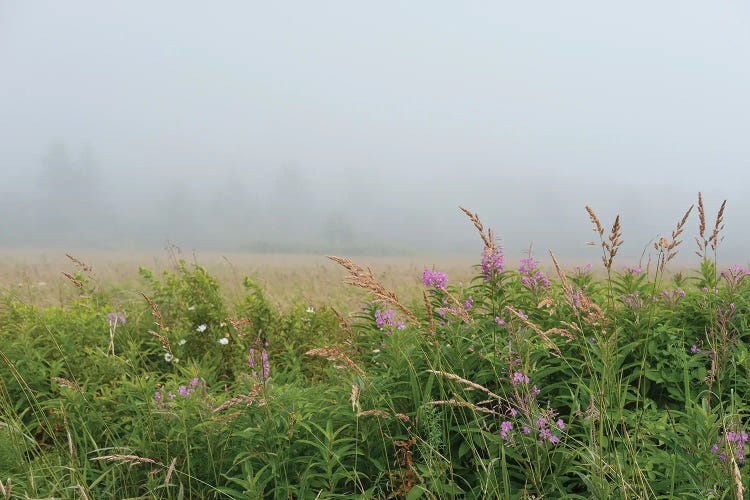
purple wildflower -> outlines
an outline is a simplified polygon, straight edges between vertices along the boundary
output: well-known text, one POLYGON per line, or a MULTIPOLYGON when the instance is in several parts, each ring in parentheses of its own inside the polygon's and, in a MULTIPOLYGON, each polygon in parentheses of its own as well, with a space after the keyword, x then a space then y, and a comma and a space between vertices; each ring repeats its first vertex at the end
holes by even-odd
POLYGON ((506 439, 508 438, 508 434, 512 431, 512 422, 509 421, 505 421, 501 423, 501 435, 502 439, 506 439))
POLYGON ((490 280, 500 274, 504 271, 504 257, 502 253, 499 249, 494 249, 491 251, 486 247, 481 262, 482 271, 483 275, 486 280, 490 280))
MULTIPOLYGON (((386 335, 389 336, 393 333, 393 328, 397 327, 397 323, 394 317, 394 311, 391 309, 384 309, 386 310, 377 309, 374 314, 375 318, 376 327, 381 330, 383 330, 386 335)), ((405 329, 405 323, 404 326, 405 329)))
POLYGON ((119 324, 124 325, 126 322, 126 320, 123 312, 112 312, 107 314, 108 324, 109 322, 110 327, 115 327, 119 324))
POLYGON ((161 402, 162 400, 162 396, 161 392, 157 391, 156 391, 154 395, 154 400, 157 404, 161 402))
POLYGON ((495 321, 497 324, 497 325, 502 327, 506 326, 506 322, 499 317, 495 317, 495 321))
POLYGON ((538 266, 536 262, 530 256, 521 260, 521 264, 518 269, 518 272, 522 274, 529 274, 535 270, 538 266))
POLYGON ((422 280, 424 285, 428 287, 433 287, 440 290, 446 290, 447 286, 448 278, 446 273, 442 272, 425 269, 423 273, 423 277, 422 280))
POLYGON ((631 276, 641 273, 642 271, 641 267, 637 265, 631 267, 627 265, 623 266, 623 271, 627 274, 631 276))
POLYGON ((528 376, 527 376, 521 372, 516 372, 512 374, 512 376, 511 382, 515 386, 520 383, 527 384, 528 384, 530 380, 528 376))
POLYGON ((267 379, 270 375, 270 366, 268 357, 268 353, 264 348, 261 353, 262 367, 263 369, 262 374, 262 378, 267 379))
POLYGON ((696 354, 697 354, 701 351, 699 349, 696 345, 692 345, 690 349, 691 353, 696 354))
POLYGON ((470 310, 473 306, 473 296, 470 295, 464 304, 464 307, 466 310, 470 310))
POLYGON ((518 269, 518 272, 522 275, 521 280, 522 285, 532 290, 537 290, 541 288, 550 288, 551 284, 550 280, 546 276, 544 272, 538 269, 538 263, 530 256, 521 260, 521 264, 518 269))

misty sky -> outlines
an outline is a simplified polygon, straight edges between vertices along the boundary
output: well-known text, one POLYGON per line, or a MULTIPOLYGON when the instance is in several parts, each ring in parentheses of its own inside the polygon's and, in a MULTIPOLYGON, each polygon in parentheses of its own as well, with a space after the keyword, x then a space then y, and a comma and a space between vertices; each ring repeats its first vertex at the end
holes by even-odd
MULTIPOLYGON (((517 255, 532 242, 541 254, 547 247, 572 257, 597 256, 583 243, 593 236, 583 206, 591 203, 607 225, 621 212, 627 256, 637 257, 651 237, 669 233, 701 189, 711 218, 722 199, 727 197, 726 253, 746 261, 750 236, 743 234, 750 204, 744 197, 750 178, 750 5, 746 2, 641 1, 502 2, 253 2, 0 0, 0 206, 0 245, 98 244, 109 247, 162 245, 166 239, 188 248, 274 249, 442 252, 480 252, 480 242, 456 206, 474 208, 497 233, 509 254, 517 255)), ((698 225, 693 219, 685 234, 689 251, 698 225)))

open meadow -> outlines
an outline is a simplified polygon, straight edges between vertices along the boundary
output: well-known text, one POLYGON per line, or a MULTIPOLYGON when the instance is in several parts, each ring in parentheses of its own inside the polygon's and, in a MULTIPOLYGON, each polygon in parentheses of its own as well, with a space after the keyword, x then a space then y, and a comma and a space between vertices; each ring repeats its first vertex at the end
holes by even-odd
POLYGON ((464 211, 478 232, 477 258, 359 258, 292 255, 184 254, 173 246, 161 256, 125 252, 5 251, 0 269, 0 497, 9 498, 699 498, 743 498, 750 482, 745 466, 750 382, 749 328, 750 272, 740 264, 718 265, 724 205, 714 219, 708 219, 700 202, 652 247, 647 266, 620 263, 617 255, 622 239, 619 217, 605 225, 588 209, 601 260, 591 265, 562 266, 550 255, 531 255, 516 262, 507 259, 491 231, 469 210, 464 211), (698 251, 691 269, 670 269, 678 251, 698 251), (697 228, 697 243, 684 236, 697 228))

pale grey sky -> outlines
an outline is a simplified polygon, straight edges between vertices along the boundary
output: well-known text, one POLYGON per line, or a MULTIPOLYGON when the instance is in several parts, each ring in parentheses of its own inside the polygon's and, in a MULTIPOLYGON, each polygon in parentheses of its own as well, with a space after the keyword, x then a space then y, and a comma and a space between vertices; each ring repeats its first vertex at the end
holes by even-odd
MULTIPOLYGON (((476 238, 456 208, 459 203, 476 209, 514 254, 533 241, 538 249, 557 248, 572 255, 593 253, 581 243, 592 236, 583 206, 591 203, 607 222, 622 212, 627 252, 634 257, 657 232, 668 233, 701 189, 712 212, 727 197, 727 251, 746 261, 749 238, 742 231, 750 206, 743 194, 750 178, 750 5, 746 2, 643 1, 499 2, 253 2, 1 0, 0 7, 0 188, 8 216, 2 228, 7 243, 51 244, 58 233, 41 228, 74 224, 78 240, 97 232, 113 245, 134 241, 149 244, 170 238, 186 246, 257 248, 272 241, 323 250, 332 238, 341 246, 444 251, 471 250, 476 238), (100 192, 66 219, 46 215, 81 197, 51 200, 40 179, 52 144, 65 144, 72 164, 80 164, 81 152, 88 149, 100 192), (25 241, 29 224, 38 224, 37 236, 25 241), (103 202, 98 218, 85 217, 103 202)), ((690 241, 696 223, 685 232, 690 241)))

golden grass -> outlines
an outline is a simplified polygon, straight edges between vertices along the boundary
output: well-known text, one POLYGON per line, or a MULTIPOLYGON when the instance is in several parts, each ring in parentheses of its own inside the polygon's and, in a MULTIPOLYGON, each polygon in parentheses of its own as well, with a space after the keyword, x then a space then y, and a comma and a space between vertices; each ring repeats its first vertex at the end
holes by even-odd
MULTIPOLYGON (((0 290, 6 290, 22 302, 39 306, 63 306, 81 295, 81 290, 61 273, 73 275, 84 270, 65 254, 73 255, 89 269, 89 276, 96 272, 96 285, 106 292, 116 309, 132 307, 149 309, 141 293, 151 294, 148 283, 139 276, 138 269, 142 266, 152 270, 158 278, 163 271, 173 269, 172 258, 162 250, 151 253, 77 249, 73 251, 46 249, 0 250, 0 290)), ((195 262, 203 266, 219 281, 224 295, 229 303, 239 301, 246 292, 242 284, 245 275, 260 285, 271 302, 286 312, 297 305, 331 306, 342 312, 356 310, 371 297, 367 291, 341 285, 347 272, 322 255, 251 254, 204 252, 182 257, 190 263, 195 262)), ((373 278, 387 290, 392 292, 405 307, 414 310, 424 307, 422 273, 425 268, 434 268, 448 273, 450 285, 468 286, 477 271, 472 266, 479 264, 483 253, 480 245, 475 256, 356 257, 362 268, 372 269, 373 278)), ((506 269, 516 269, 520 260, 506 257, 506 269)), ((581 265, 595 258, 593 254, 589 260, 565 261, 566 266, 581 265)))
POLYGON ((370 268, 364 268, 354 263, 351 259, 334 256, 329 256, 328 258, 340 265, 349 272, 343 281, 348 284, 366 290, 379 300, 383 301, 392 305, 400 310, 408 319, 414 323, 418 322, 416 317, 413 312, 400 301, 395 293, 385 288, 375 277, 370 268))
MULTIPOLYGON (((189 263, 196 262, 205 267, 219 282, 226 299, 231 302, 240 299, 245 293, 242 281, 245 275, 261 286, 269 299, 283 310, 302 304, 317 306, 332 306, 343 312, 358 309, 364 301, 370 300, 368 292, 341 285, 346 272, 322 255, 232 254, 207 252, 184 257, 189 263)), ((81 270, 66 257, 66 250, 30 250, 0 250, 0 289, 6 289, 23 302, 41 306, 58 306, 69 303, 82 292, 61 272, 73 275, 81 270)), ((78 249, 74 253, 85 261, 96 273, 97 283, 109 296, 116 307, 131 304, 146 305, 140 293, 151 294, 148 283, 138 275, 140 265, 153 271, 157 277, 164 271, 173 268, 165 252, 145 253, 78 249)), ((425 267, 435 267, 448 273, 451 284, 468 284, 474 273, 471 266, 477 263, 481 255, 475 258, 446 256, 390 257, 356 257, 359 263, 372 269, 374 278, 386 288, 398 296, 401 302, 410 307, 422 302, 422 273, 425 267)))

